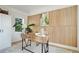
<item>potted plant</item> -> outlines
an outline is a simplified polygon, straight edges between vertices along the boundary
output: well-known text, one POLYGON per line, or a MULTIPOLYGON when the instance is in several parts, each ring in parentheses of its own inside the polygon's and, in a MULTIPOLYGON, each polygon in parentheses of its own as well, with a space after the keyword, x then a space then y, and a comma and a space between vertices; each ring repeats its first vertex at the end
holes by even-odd
POLYGON ((27 31, 27 33, 32 32, 31 26, 35 26, 35 24, 28 24, 26 29, 25 27, 25 31, 27 31))

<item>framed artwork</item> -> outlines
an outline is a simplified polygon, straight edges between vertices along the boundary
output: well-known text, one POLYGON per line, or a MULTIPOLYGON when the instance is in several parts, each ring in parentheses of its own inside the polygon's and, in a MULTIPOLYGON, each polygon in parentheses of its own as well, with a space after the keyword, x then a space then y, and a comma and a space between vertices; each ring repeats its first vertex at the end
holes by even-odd
POLYGON ((22 19, 20 18, 15 18, 15 26, 14 24, 15 28, 15 31, 18 32, 22 32, 22 19))
POLYGON ((43 13, 45 14, 42 14, 40 22, 41 24, 39 25, 43 26, 47 26, 49 24, 48 17, 48 13, 43 13))

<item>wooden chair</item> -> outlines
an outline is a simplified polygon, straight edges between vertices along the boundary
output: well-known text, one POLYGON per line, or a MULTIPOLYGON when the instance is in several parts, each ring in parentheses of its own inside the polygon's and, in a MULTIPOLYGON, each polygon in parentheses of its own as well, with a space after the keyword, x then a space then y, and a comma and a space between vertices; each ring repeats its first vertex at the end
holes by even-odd
POLYGON ((24 47, 24 41, 25 43, 25 47, 30 46, 31 46, 31 42, 33 37, 33 33, 21 33, 22 41, 22 51, 24 47))

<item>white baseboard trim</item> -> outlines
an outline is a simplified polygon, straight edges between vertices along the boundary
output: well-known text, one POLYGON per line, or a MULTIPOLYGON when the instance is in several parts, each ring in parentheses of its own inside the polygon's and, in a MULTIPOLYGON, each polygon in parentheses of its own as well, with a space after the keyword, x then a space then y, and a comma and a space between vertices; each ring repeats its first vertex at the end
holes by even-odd
POLYGON ((79 48, 74 47, 70 46, 62 45, 63 44, 52 43, 48 43, 52 46, 56 46, 57 47, 66 49, 74 51, 79 52, 79 48))
POLYGON ((19 41, 12 42, 12 44, 16 44, 21 42, 23 40, 19 40, 19 41))

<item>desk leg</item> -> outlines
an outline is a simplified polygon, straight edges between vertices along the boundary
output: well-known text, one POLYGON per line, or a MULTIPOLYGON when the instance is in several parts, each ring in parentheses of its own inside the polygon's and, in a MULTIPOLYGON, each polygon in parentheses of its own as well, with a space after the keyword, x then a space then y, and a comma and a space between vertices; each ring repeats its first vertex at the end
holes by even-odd
POLYGON ((47 41, 47 52, 49 52, 49 43, 47 41))
POLYGON ((43 52, 43 42, 42 44, 42 54, 43 52))

